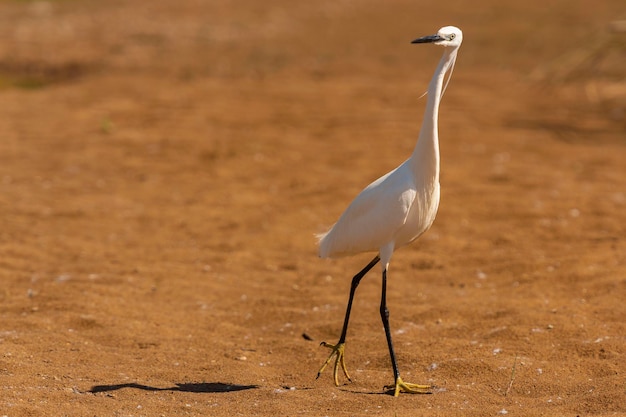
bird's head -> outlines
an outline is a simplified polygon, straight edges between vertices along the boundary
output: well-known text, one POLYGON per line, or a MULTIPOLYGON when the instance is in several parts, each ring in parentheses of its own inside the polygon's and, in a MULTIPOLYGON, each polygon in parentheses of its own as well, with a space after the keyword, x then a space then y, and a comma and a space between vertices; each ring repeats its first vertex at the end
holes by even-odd
POLYGON ((462 41, 463 37, 462 31, 458 28, 453 26, 447 26, 440 28, 437 34, 425 36, 414 40, 413 39, 412 43, 432 43, 436 45, 456 47, 460 46, 462 41))

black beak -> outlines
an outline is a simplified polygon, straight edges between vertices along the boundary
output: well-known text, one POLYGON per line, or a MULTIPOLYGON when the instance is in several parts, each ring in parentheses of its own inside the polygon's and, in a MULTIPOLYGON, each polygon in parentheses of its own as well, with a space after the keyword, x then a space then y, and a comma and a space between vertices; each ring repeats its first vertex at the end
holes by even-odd
POLYGON ((444 38, 436 34, 434 35, 430 35, 419 38, 412 41, 411 43, 415 44, 420 43, 431 43, 445 40, 444 38))

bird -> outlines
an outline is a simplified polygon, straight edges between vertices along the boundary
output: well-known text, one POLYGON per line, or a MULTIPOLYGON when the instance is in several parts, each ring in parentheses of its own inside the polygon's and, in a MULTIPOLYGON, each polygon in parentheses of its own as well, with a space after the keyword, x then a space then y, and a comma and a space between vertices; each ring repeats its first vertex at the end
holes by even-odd
POLYGON ((453 26, 444 26, 435 34, 413 39, 412 44, 432 44, 444 47, 444 51, 428 87, 425 111, 419 136, 411 156, 395 169, 374 181, 361 191, 341 215, 336 223, 326 232, 318 235, 319 253, 320 258, 333 258, 367 252, 377 252, 376 256, 360 271, 352 279, 341 335, 336 345, 322 342, 321 346, 331 349, 331 353, 317 373, 317 380, 330 362, 335 359, 333 375, 335 385, 339 387, 338 370, 340 364, 347 381, 351 381, 345 362, 345 342, 352 305, 356 290, 362 278, 380 261, 382 272, 382 285, 380 313, 385 333, 393 372, 394 384, 383 387, 397 397, 400 392, 413 393, 430 393, 433 388, 429 385, 408 383, 402 380, 398 368, 391 335, 386 295, 387 273, 394 251, 414 241, 430 228, 436 216, 440 199, 440 158, 438 128, 439 106, 453 70, 463 37, 462 30, 453 26), (446 73, 450 74, 444 87, 444 80, 446 73))

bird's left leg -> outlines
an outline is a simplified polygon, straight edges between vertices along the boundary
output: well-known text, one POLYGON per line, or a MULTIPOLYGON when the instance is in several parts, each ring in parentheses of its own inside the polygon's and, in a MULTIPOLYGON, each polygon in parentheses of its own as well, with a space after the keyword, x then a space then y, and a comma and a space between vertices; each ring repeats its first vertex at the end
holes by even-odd
POLYGON ((369 264, 353 277, 351 285, 350 294, 344 319, 344 322, 342 332, 338 342, 334 345, 324 342, 320 345, 331 349, 332 351, 328 358, 319 370, 316 379, 320 377, 321 374, 335 356, 335 360, 333 376, 336 387, 339 386, 338 377, 338 370, 340 363, 344 374, 349 381, 351 381, 345 363, 345 343, 352 304, 356 289, 364 275, 379 262, 380 258, 378 254, 369 264))
POLYGON ((389 323, 389 311, 386 305, 386 284, 387 280, 386 273, 387 271, 385 267, 382 276, 382 294, 381 299, 380 312, 385 332, 392 364, 395 384, 390 386, 385 386, 385 389, 394 390, 394 396, 398 396, 400 392, 415 393, 430 393, 431 386, 427 385, 423 385, 404 382, 400 377, 398 369, 392 341, 389 323))

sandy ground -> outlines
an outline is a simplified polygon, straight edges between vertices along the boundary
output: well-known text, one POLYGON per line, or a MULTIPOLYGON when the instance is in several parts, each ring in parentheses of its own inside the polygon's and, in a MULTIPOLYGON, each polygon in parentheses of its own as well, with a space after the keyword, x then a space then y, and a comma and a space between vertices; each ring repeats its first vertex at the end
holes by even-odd
POLYGON ((309 415, 458 416, 577 416, 626 414, 626 97, 625 34, 608 31, 610 22, 626 17, 623 1, 478 2, 354 1, 64 1, 4 1, 0 3, 0 415, 12 416, 251 416, 309 415), (401 373, 406 381, 434 384, 433 394, 390 396, 383 389, 393 377, 378 311, 381 278, 377 269, 368 275, 357 292, 347 346, 347 365, 355 381, 335 388, 330 371, 314 379, 328 352, 318 343, 338 339, 351 277, 374 255, 366 254, 335 260, 318 260, 314 235, 331 225, 361 188, 408 157, 419 131, 425 100, 421 98, 442 51, 436 47, 408 43, 449 23, 463 28, 466 38, 441 109, 442 199, 436 223, 419 241, 395 253, 389 274, 388 303, 401 373))

